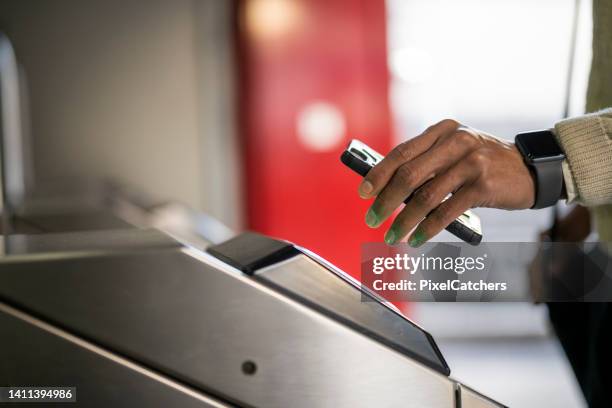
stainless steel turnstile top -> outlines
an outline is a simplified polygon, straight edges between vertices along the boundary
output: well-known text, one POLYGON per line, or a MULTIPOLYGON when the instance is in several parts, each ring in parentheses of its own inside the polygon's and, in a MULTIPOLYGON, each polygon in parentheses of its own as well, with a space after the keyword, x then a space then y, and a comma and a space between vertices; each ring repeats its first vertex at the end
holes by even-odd
MULTIPOLYGON (((133 407, 152 386, 167 402, 176 398, 174 406, 197 406, 314 407, 456 407, 461 397, 458 383, 447 376, 448 368, 430 336, 395 311, 377 301, 362 301, 362 291, 322 264, 277 240, 261 257, 240 249, 249 271, 245 274, 230 252, 224 260, 151 231, 116 233, 113 239, 71 236, 69 246, 41 244, 42 237, 21 239, 36 251, 24 250, 0 258, 0 327, 13 333, 7 347, 0 348, 0 370, 0 379, 6 383, 66 383, 78 386, 82 400, 121 402, 111 398, 131 387, 138 391, 130 401, 133 407), (45 369, 61 355, 62 371, 45 369), (103 392, 95 385, 105 381, 112 386, 103 392), (135 245, 139 232, 145 245, 135 245), (124 378, 123 388, 113 379, 124 378), (35 348, 38 358, 28 358, 35 348)), ((210 249, 219 256, 223 246, 210 249)))

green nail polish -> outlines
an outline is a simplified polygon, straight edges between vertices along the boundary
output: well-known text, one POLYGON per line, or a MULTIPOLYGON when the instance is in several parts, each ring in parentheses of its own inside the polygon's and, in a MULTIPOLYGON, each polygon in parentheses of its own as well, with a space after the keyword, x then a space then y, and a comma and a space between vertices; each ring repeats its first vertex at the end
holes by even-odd
POLYGON ((421 230, 417 228, 411 237, 409 241, 409 245, 412 247, 418 247, 425 242, 426 238, 424 232, 421 230))
POLYGON ((376 227, 378 222, 378 218, 376 214, 372 208, 371 208, 367 211, 365 219, 366 224, 370 227, 376 227))
POLYGON ((396 235, 392 228, 388 230, 384 238, 385 242, 389 245, 394 245, 395 243, 396 235))

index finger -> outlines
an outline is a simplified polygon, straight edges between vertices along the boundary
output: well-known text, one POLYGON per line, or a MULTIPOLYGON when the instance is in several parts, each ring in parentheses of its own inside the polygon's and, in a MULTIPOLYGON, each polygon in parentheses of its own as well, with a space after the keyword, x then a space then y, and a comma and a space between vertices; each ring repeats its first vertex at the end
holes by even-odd
POLYGON ((370 170, 362 182, 359 187, 359 195, 365 199, 378 195, 388 182, 399 167, 403 164, 414 159, 426 151, 444 134, 456 131, 461 124, 451 119, 446 119, 428 128, 420 135, 402 143, 397 146, 379 163, 370 170))

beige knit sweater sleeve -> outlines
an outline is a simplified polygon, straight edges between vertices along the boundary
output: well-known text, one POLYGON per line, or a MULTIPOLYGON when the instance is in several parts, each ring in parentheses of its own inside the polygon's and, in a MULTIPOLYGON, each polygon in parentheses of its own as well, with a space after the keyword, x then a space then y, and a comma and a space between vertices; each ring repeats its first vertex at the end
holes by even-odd
POLYGON ((612 108, 608 108, 598 112, 561 121, 555 125, 555 133, 568 159, 563 163, 563 171, 569 203, 576 202, 589 207, 612 203, 612 108))

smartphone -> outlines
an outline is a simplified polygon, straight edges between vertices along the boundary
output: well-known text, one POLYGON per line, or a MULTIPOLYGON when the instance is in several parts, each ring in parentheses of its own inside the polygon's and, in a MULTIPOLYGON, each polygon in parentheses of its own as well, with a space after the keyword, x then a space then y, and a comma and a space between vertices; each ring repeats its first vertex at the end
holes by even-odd
MULTIPOLYGON (((361 141, 353 139, 341 156, 341 160, 344 164, 363 177, 365 177, 372 168, 381 161, 384 157, 361 141)), ((446 227, 447 231, 464 241, 473 245, 478 245, 482 240, 481 222, 478 216, 469 209, 446 227)), ((411 198, 409 197, 404 201, 406 202, 411 198)))

